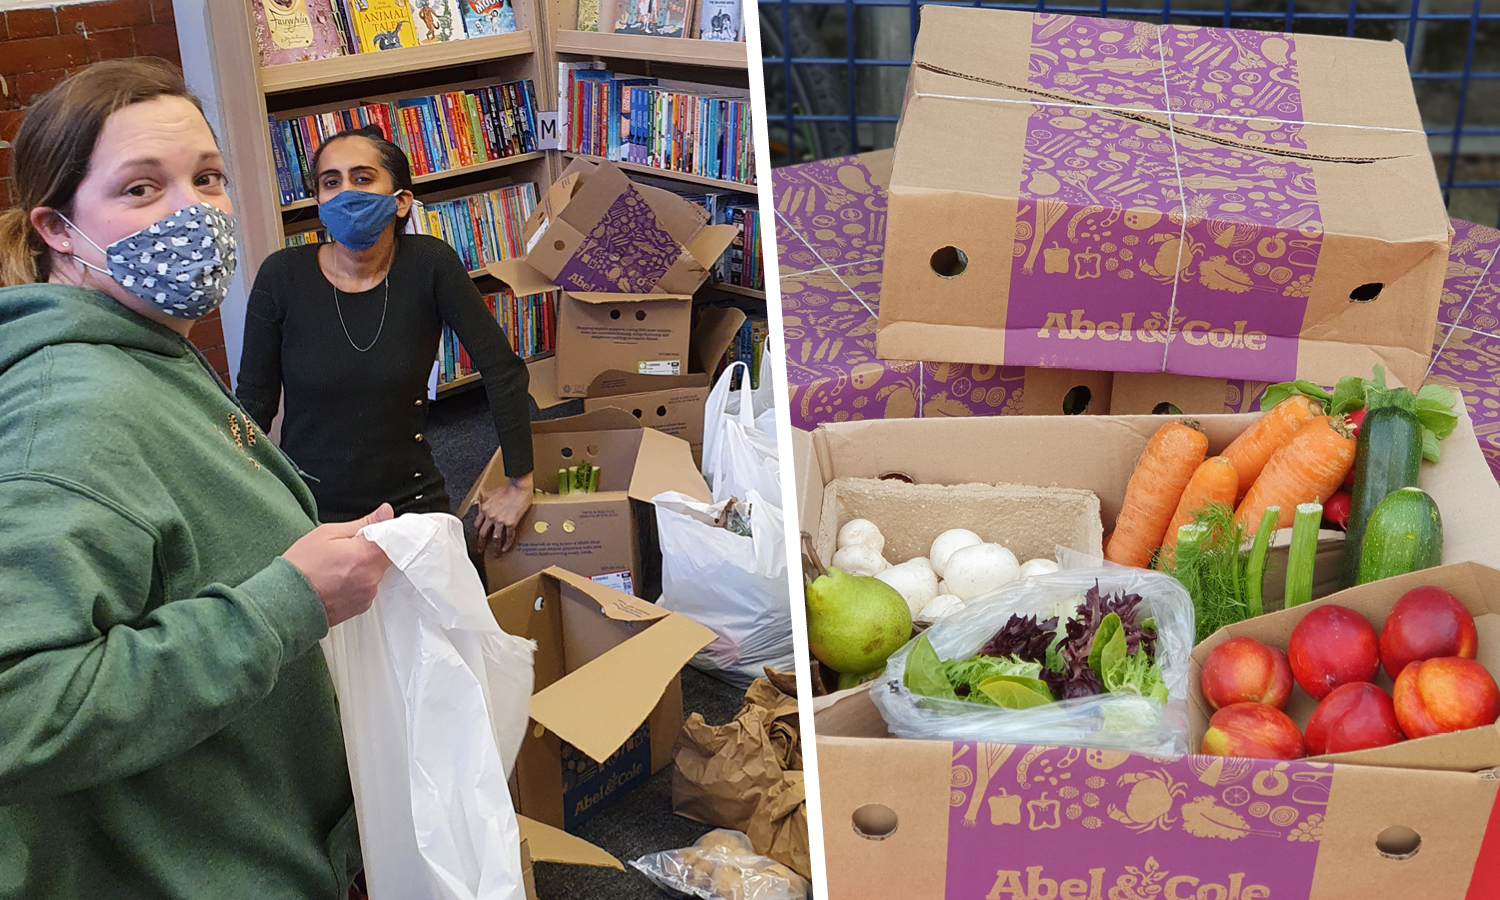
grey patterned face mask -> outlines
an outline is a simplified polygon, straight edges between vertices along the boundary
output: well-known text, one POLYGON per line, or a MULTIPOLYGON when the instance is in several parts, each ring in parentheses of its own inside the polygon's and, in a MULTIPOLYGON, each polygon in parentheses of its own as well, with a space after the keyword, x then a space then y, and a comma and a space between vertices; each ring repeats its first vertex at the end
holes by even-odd
POLYGON ((236 218, 208 204, 195 204, 178 211, 152 225, 102 248, 63 216, 70 227, 107 257, 107 271, 74 255, 79 263, 108 277, 138 297, 170 316, 188 320, 200 318, 221 305, 236 267, 236 218))

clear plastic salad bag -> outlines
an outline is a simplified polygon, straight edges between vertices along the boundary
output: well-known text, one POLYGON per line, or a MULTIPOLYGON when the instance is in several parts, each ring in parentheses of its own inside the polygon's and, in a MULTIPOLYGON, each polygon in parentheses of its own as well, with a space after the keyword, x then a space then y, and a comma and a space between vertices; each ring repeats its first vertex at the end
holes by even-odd
POLYGON ((888 659, 884 673, 870 685, 871 697, 895 736, 906 738, 1081 746, 1175 757, 1187 751, 1187 693, 1194 624, 1192 599, 1177 580, 1163 573, 1124 567, 1074 569, 1017 582, 967 603, 965 608, 942 618, 923 633, 941 661, 962 659, 975 655, 1013 615, 1070 618, 1088 590, 1096 585, 1105 595, 1138 594, 1142 599, 1137 615, 1152 617, 1156 632, 1155 661, 1168 694, 1168 703, 1124 691, 1063 700, 1023 709, 1011 709, 963 700, 924 696, 911 691, 904 682, 907 659, 917 641, 911 641, 888 659))

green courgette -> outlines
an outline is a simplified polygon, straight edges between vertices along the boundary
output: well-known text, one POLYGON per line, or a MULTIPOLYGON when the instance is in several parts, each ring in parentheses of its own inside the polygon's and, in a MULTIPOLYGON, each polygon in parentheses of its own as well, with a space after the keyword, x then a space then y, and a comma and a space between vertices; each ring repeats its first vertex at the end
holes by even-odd
POLYGON ((1377 504, 1366 524, 1357 583, 1362 584, 1436 566, 1440 563, 1442 552, 1442 522, 1437 506, 1429 495, 1416 487, 1405 487, 1393 492, 1377 504))
POLYGON ((1390 406, 1371 410, 1361 425, 1358 438, 1353 486, 1340 571, 1340 587, 1350 587, 1359 582, 1364 536, 1368 520, 1376 506, 1395 490, 1417 486, 1423 446, 1422 427, 1415 415, 1402 408, 1390 406))

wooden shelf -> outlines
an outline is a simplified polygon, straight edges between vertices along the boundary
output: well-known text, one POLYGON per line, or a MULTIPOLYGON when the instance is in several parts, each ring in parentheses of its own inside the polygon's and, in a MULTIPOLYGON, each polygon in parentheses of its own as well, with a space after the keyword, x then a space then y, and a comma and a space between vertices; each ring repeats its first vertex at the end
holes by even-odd
POLYGON ((766 291, 749 288, 727 283, 717 282, 706 284, 705 287, 715 289, 723 292, 747 297, 763 301, 767 299, 766 291))
POLYGON ((270 95, 330 85, 419 72, 530 54, 535 50, 531 31, 519 31, 511 34, 496 35, 296 63, 260 68, 263 93, 270 95))
MULTIPOLYGON (((710 178, 628 162, 612 162, 618 167, 627 170, 679 181, 753 194, 758 190, 757 185, 710 178)), ((596 163, 608 161, 602 157, 568 152, 564 155, 571 159, 582 158, 596 163)))
MULTIPOLYGON (((414 177, 413 182, 417 185, 427 184, 472 173, 495 169, 544 158, 545 151, 532 152, 489 161, 468 166, 445 170, 414 177)), ((281 212, 287 212, 317 206, 317 201, 313 197, 281 206, 281 212)))
POLYGON ((554 49, 561 54, 637 59, 663 63, 747 70, 748 51, 746 42, 725 42, 637 35, 557 30, 554 34, 554 49))
MULTIPOLYGON (((481 373, 476 371, 450 382, 439 384, 436 390, 439 396, 449 391, 463 388, 472 385, 481 380, 481 373)), ((548 350, 530 357, 523 357, 523 361, 528 367, 542 360, 549 359, 555 355, 555 351, 548 350)))

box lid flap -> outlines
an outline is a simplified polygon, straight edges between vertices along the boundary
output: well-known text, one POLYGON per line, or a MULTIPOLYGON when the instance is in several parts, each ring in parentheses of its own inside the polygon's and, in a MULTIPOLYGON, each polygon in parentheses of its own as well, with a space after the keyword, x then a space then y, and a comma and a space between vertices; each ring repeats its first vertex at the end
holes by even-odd
POLYGON ((664 230, 680 243, 687 244, 705 227, 707 220, 706 210, 667 189, 639 183, 635 183, 636 188, 652 208, 664 230))
POLYGON ((567 570, 556 566, 551 566, 544 570, 545 574, 572 587, 600 605, 602 612, 609 618, 622 621, 640 621, 660 619, 670 615, 669 611, 659 606, 567 570))
POLYGON ((645 427, 627 411, 614 408, 606 408, 569 417, 533 422, 531 426, 532 434, 566 434, 576 432, 583 432, 621 430, 641 430, 645 427))
POLYGON ((701 373, 671 376, 667 375, 644 375, 618 370, 606 370, 592 381, 586 393, 587 398, 612 397, 684 388, 707 387, 710 382, 709 376, 701 373))
MULTIPOLYGON (((711 493, 692 456, 691 445, 686 441, 650 428, 644 428, 628 495, 633 499, 648 502, 658 494, 668 491, 677 491, 704 503, 712 503, 711 493)), ((624 410, 616 411, 635 422, 634 416, 624 410)))
POLYGON ((693 299, 691 294, 644 293, 580 292, 568 291, 567 295, 571 298, 592 305, 675 300, 680 301, 693 299))
POLYGON ((712 374, 719 360, 728 349, 747 317, 743 310, 733 307, 706 306, 702 310, 699 323, 690 336, 690 369, 695 372, 712 374))
MULTIPOLYGON (((600 763, 608 759, 648 717, 674 678, 697 652, 715 639, 714 632, 686 617, 663 611, 663 615, 650 626, 533 695, 531 703, 531 718, 600 763)), ((572 576, 567 583, 584 591, 589 589, 573 580, 581 576, 572 576)), ((546 571, 557 577, 560 570, 553 568, 546 571)))
POLYGON ((558 290, 558 286, 544 275, 519 258, 487 263, 485 269, 491 275, 501 281, 515 293, 522 296, 548 292, 558 290))
POLYGON ((556 356, 548 356, 528 363, 529 381, 528 391, 540 409, 545 410, 567 401, 557 396, 556 356))
POLYGON ((585 865, 623 870, 623 865, 615 857, 595 845, 555 827, 518 815, 517 819, 522 840, 527 842, 532 860, 575 865, 585 865))
POLYGON ((705 269, 711 268, 714 264, 732 244, 740 231, 736 226, 728 224, 717 224, 704 227, 684 243, 688 252, 696 262, 705 269))

